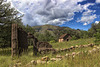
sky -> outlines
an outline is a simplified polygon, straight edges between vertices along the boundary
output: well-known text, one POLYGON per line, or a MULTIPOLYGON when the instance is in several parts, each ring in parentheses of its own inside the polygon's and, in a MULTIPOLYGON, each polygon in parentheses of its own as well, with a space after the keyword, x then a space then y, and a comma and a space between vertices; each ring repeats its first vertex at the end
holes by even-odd
POLYGON ((67 27, 69 27, 75 29, 87 30, 91 28, 91 24, 93 23, 98 24, 100 20, 100 0, 8 0, 6 1, 11 3, 11 7, 13 7, 17 10, 22 14, 24 15, 22 19, 23 24, 25 25, 29 24, 27 25, 33 26, 42 25, 49 24, 64 27, 62 26, 67 27))

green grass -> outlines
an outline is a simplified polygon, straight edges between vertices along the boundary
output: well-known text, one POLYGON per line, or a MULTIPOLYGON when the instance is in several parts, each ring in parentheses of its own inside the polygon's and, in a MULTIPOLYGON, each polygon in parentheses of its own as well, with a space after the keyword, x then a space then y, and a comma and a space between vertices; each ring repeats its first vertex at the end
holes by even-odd
POLYGON ((45 65, 47 64, 41 65, 37 65, 37 67, 100 67, 100 51, 99 53, 89 54, 84 53, 84 54, 77 56, 74 57, 76 58, 68 57, 70 58, 65 58, 65 59, 57 62, 53 62, 49 64, 45 65))
MULTIPOLYGON (((23 53, 23 55, 19 57, 16 57, 12 58, 11 55, 11 49, 9 48, 1 50, 3 49, 0 49, 0 67, 9 67, 9 65, 13 65, 12 66, 16 63, 17 63, 17 62, 22 64, 22 67, 27 64, 32 60, 35 60, 40 59, 45 56, 49 56, 51 59, 51 57, 55 57, 57 54, 50 54, 52 53, 48 54, 41 54, 43 55, 38 54, 37 56, 33 56, 33 52, 31 51, 33 51, 33 47, 31 46, 29 46, 28 53, 23 53)), ((47 65, 49 67, 74 67, 72 66, 70 65, 75 65, 76 63, 77 66, 74 66, 77 67, 78 66, 78 62, 80 66, 81 65, 82 65, 83 62, 84 63, 85 63, 85 60, 84 62, 82 57, 84 56, 87 61, 86 61, 87 63, 89 59, 89 63, 91 61, 91 60, 92 59, 86 58, 83 54, 82 56, 76 57, 76 60, 74 60, 71 58, 63 60, 58 63, 54 63, 54 62, 50 64, 47 65), (72 62, 75 61, 75 63, 72 62), (82 63, 81 63, 81 60, 82 62, 82 63)), ((80 45, 86 45, 90 43, 94 43, 94 38, 89 38, 91 39, 83 39, 75 40, 67 42, 57 43, 50 43, 52 44, 54 48, 67 48, 71 46, 80 45)), ((62 52, 58 53, 58 55, 65 55, 66 53, 70 53, 75 52, 89 50, 93 48, 90 47, 86 48, 80 48, 82 49, 78 48, 69 52, 62 52)), ((99 58, 100 60, 100 57, 98 57, 98 59, 93 59, 92 60, 97 60, 96 61, 93 61, 96 62, 98 61, 99 58)), ((46 65, 43 65, 39 66, 39 65, 36 67, 45 67, 46 65)), ((96 56, 100 56, 98 55, 100 54, 96 54, 96 56)), ((88 65, 89 64, 90 65, 88 62, 87 64, 88 65)), ((92 57, 92 55, 89 56, 92 57)), ((94 54, 93 57, 95 56, 94 54)))
POLYGON ((54 48, 66 48, 77 45, 85 45, 89 44, 94 43, 95 38, 91 38, 87 39, 81 39, 69 41, 67 42, 68 41, 62 42, 58 43, 60 42, 54 43, 50 43, 52 44, 54 48))

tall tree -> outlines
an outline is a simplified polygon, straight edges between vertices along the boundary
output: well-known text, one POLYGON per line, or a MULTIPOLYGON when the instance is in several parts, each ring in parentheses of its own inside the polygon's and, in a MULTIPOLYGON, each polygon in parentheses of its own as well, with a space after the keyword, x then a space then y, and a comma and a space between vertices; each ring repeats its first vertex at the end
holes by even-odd
POLYGON ((3 46, 10 46, 11 41, 10 43, 11 39, 11 24, 14 23, 21 23, 21 17, 19 16, 18 18, 18 13, 20 16, 20 13, 13 8, 12 9, 10 3, 5 3, 4 0, 0 0, 0 44, 1 48, 3 46))

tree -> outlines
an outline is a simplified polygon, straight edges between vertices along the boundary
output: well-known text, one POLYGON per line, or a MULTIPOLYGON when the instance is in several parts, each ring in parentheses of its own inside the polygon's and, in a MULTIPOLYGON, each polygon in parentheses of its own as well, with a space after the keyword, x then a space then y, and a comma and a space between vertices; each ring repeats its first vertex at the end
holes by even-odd
POLYGON ((6 47, 4 46, 10 46, 11 42, 11 27, 12 23, 16 23, 21 24, 21 16, 17 17, 19 16, 16 15, 21 14, 13 8, 11 8, 10 3, 4 3, 4 0, 0 0, 0 47, 4 47, 2 46, 6 47))
POLYGON ((95 43, 96 43, 100 44, 100 29, 97 29, 97 33, 95 34, 94 35, 95 39, 96 37, 95 43))
POLYGON ((33 34, 35 33, 35 29, 28 25, 26 25, 24 30, 28 33, 29 31, 32 35, 33 34))
POLYGON ((100 23, 96 24, 94 22, 89 30, 88 30, 90 38, 91 37, 94 37, 92 36, 98 32, 97 29, 100 29, 100 23))

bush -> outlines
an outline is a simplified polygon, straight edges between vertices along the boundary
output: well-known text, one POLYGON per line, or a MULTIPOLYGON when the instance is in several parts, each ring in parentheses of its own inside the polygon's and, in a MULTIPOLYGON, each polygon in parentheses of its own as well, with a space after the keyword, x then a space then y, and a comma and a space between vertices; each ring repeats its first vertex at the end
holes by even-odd
POLYGON ((55 43, 56 41, 55 40, 51 40, 50 43, 55 43))
POLYGON ((96 38, 94 42, 97 44, 100 44, 100 32, 96 32, 98 33, 94 34, 95 39, 96 38))

